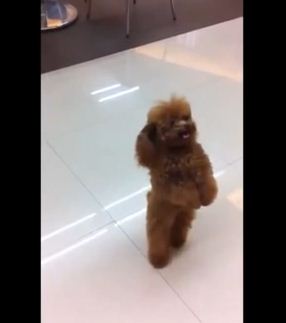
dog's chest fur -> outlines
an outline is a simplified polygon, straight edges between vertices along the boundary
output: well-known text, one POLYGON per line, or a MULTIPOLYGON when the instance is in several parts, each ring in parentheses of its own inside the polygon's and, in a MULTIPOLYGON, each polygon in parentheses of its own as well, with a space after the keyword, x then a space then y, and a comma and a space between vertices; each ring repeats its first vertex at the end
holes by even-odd
POLYGON ((167 156, 162 159, 162 165, 160 177, 163 182, 182 186, 188 182, 194 181, 195 177, 194 169, 193 165, 194 161, 191 154, 185 154, 187 155, 179 156, 172 155, 167 156))

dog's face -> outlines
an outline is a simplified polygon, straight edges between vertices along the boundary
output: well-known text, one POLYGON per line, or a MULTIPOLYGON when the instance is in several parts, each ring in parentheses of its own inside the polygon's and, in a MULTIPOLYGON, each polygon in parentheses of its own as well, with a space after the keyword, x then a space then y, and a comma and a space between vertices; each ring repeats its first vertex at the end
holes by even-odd
POLYGON ((150 131, 149 134, 150 139, 154 141, 155 139, 158 144, 163 145, 170 148, 174 148, 185 147, 191 144, 195 140, 196 136, 196 126, 192 119, 190 106, 186 100, 182 99, 173 98, 168 102, 162 102, 158 105, 151 109, 148 115, 148 122, 150 131))

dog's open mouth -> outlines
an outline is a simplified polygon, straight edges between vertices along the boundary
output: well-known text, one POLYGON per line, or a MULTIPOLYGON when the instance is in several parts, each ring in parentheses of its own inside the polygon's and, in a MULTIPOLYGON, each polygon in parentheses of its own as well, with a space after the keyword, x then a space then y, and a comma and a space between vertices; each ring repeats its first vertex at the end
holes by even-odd
POLYGON ((186 130, 182 131, 181 131, 179 135, 180 138, 184 140, 188 139, 190 136, 190 131, 186 130))

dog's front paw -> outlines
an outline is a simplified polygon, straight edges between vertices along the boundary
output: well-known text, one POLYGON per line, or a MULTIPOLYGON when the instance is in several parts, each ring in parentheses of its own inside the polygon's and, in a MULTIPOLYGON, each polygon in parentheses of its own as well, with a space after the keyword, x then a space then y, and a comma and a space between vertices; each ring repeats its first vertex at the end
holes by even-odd
POLYGON ((190 208, 193 209, 200 209, 200 208, 202 205, 200 195, 198 191, 196 190, 192 190, 192 192, 189 197, 189 203, 188 203, 190 208))
POLYGON ((201 205, 203 206, 207 206, 211 204, 215 199, 217 195, 218 191, 217 185, 215 179, 210 179, 208 182, 203 184, 200 188, 200 197, 201 205))

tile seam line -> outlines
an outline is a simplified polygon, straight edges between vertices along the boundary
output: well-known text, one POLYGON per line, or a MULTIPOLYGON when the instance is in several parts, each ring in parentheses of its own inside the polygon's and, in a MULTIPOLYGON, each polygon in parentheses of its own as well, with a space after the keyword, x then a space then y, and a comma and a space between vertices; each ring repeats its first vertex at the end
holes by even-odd
MULTIPOLYGON (((116 224, 118 228, 121 232, 129 241, 141 256, 146 259, 145 255, 144 255, 135 243, 131 238, 114 218, 110 213, 109 210, 104 210, 104 206, 97 200, 93 194, 86 186, 73 170, 71 170, 69 166, 62 158, 57 152, 51 144, 47 141, 47 144, 61 161, 62 161, 67 168, 72 174, 88 192, 92 197, 99 205, 109 216, 111 218, 111 222, 108 225, 116 224)), ((184 300, 173 287, 169 283, 162 274, 163 273, 159 272, 157 273, 169 288, 172 292, 181 302, 185 307, 198 321, 198 322, 202 323, 201 319, 198 316, 184 300)))
POLYGON ((65 161, 58 153, 51 144, 47 141, 46 140, 47 144, 54 153, 61 161, 76 180, 76 181, 80 183, 80 184, 88 193, 92 198, 100 207, 100 211, 103 213, 105 213, 106 212, 110 218, 111 222, 108 224, 115 223, 117 222, 114 219, 106 209, 105 211, 103 206, 94 195, 91 191, 80 178, 70 167, 65 161))
MULTIPOLYGON (((79 242, 86 238, 93 235, 111 225, 113 225, 115 224, 113 219, 110 219, 107 223, 102 225, 98 227, 93 227, 90 231, 86 233, 81 235, 80 237, 74 240, 79 242)), ((47 258, 59 252, 60 252, 66 248, 61 248, 53 252, 49 255, 47 257, 43 257, 43 258, 47 258)), ((69 244, 65 247, 67 248, 71 246, 75 243, 78 243, 76 242, 69 244)), ((41 260, 43 260, 42 258, 41 260)))
MULTIPOLYGON (((147 259, 146 257, 127 233, 121 226, 118 222, 119 221, 115 220, 108 210, 104 210, 104 206, 100 203, 94 195, 86 186, 78 176, 69 166, 58 153, 50 143, 47 139, 46 143, 59 159, 60 159, 75 178, 88 192, 96 202, 100 206, 102 210, 107 213, 111 220, 112 221, 108 223, 102 227, 102 228, 111 224, 117 224, 117 226, 120 230, 126 237, 129 241, 135 248, 143 258, 147 259)), ((191 308, 185 301, 181 296, 167 280, 161 272, 158 272, 158 274, 165 283, 169 288, 184 305, 187 309, 198 321, 198 322, 202 323, 202 322, 198 315, 191 308)), ((228 166, 240 161, 243 157, 241 157, 229 163, 228 166)))
MULTIPOLYGON (((166 279, 160 270, 157 270, 157 273, 160 277, 162 279, 172 292, 181 302, 185 307, 195 318, 198 322, 202 323, 202 321, 192 308, 189 306, 181 296, 174 288, 166 279)), ((133 240, 128 234, 121 226, 120 224, 117 224, 117 221, 115 221, 117 225, 117 226, 120 230, 126 237, 135 248, 140 255, 145 259, 147 260, 147 258, 133 240)))

